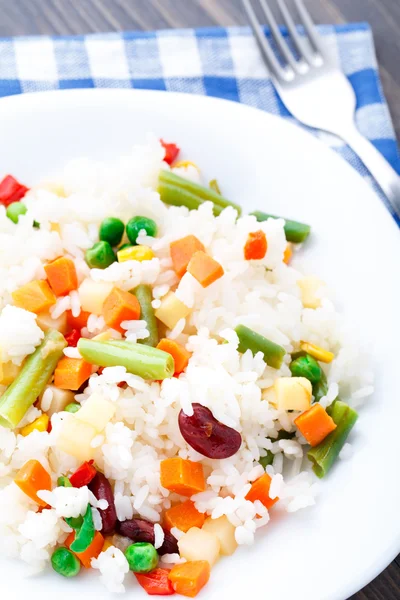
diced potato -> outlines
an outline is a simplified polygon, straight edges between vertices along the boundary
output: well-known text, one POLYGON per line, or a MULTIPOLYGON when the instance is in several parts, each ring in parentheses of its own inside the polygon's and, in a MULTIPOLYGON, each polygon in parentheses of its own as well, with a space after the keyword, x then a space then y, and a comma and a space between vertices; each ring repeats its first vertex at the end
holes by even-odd
POLYGON ((65 311, 62 315, 55 319, 53 319, 49 311, 38 313, 36 321, 38 326, 45 332, 50 328, 52 329, 56 329, 63 334, 67 333, 68 326, 67 325, 67 315, 65 311))
POLYGON ((179 320, 186 317, 191 311, 191 309, 178 299, 174 292, 169 292, 161 301, 161 305, 155 312, 155 316, 170 329, 173 329, 179 320))
POLYGON ((324 282, 317 278, 313 276, 306 276, 296 282, 299 287, 301 292, 301 297, 304 308, 310 308, 314 309, 321 306, 321 299, 318 294, 319 290, 325 286, 324 282))
POLYGON ((271 405, 275 407, 277 406, 277 402, 276 393, 274 387, 274 386, 271 387, 263 390, 262 393, 262 399, 268 401, 271 405))
POLYGON ((10 362, 0 363, 0 384, 8 386, 12 383, 22 369, 22 365, 17 367, 14 363, 10 362))
POLYGON ((220 545, 220 553, 223 555, 232 555, 235 551, 238 545, 235 538, 235 527, 230 522, 227 517, 224 515, 217 519, 207 518, 201 530, 212 533, 219 539, 220 545))
POLYGON ((193 526, 189 531, 182 536, 178 542, 180 556, 188 561, 207 560, 212 568, 218 559, 220 551, 220 542, 218 538, 215 534, 193 526))
MULTIPOLYGON (((73 392, 69 390, 65 390, 58 388, 51 384, 51 385, 46 386, 45 391, 50 388, 53 394, 51 403, 49 408, 45 411, 50 417, 54 414, 63 411, 66 406, 71 403, 75 400, 73 392)), ((41 395, 40 402, 43 396, 43 394, 41 395)), ((43 409, 40 403, 40 407, 43 411, 43 409)))
POLYGON ((61 432, 57 440, 56 445, 59 449, 81 461, 86 461, 92 458, 94 450, 90 445, 97 433, 94 427, 75 418, 77 413, 65 419, 61 432))
POLYGON ((81 422, 89 424, 95 429, 97 433, 101 433, 104 429, 109 421, 111 420, 115 413, 115 405, 106 399, 99 393, 93 393, 82 406, 75 416, 81 422))
POLYGON ((278 410, 286 410, 305 411, 311 406, 312 386, 310 381, 303 377, 280 377, 275 381, 274 386, 276 397, 276 401, 278 410))
POLYGON ((78 290, 82 310, 93 314, 100 315, 102 312, 103 305, 105 300, 112 290, 114 284, 106 282, 96 282, 88 278, 83 281, 78 290))

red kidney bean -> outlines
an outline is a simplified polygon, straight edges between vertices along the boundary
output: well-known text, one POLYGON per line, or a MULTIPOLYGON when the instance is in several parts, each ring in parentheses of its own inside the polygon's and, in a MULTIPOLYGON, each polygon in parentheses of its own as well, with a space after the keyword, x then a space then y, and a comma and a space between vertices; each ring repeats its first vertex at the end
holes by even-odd
POLYGON ((243 440, 240 433, 216 420, 210 410, 198 403, 194 403, 193 408, 194 414, 191 416, 186 415, 181 409, 178 420, 181 433, 186 442, 194 449, 201 454, 209 458, 216 459, 222 459, 232 457, 239 449, 243 440))
POLYGON ((98 509, 102 519, 102 528, 101 532, 106 535, 110 534, 114 531, 117 519, 113 491, 109 482, 105 476, 102 473, 98 472, 88 486, 94 495, 98 500, 105 499, 108 503, 108 507, 105 509, 98 509))
MULTIPOLYGON (((116 527, 117 531, 122 535, 129 538, 134 542, 145 542, 153 544, 155 540, 154 529, 154 524, 144 519, 135 519, 137 518, 128 520, 122 522, 118 521, 116 527)), ((179 553, 177 541, 175 537, 169 532, 163 528, 164 534, 164 541, 162 546, 157 551, 159 555, 175 553, 179 553)))

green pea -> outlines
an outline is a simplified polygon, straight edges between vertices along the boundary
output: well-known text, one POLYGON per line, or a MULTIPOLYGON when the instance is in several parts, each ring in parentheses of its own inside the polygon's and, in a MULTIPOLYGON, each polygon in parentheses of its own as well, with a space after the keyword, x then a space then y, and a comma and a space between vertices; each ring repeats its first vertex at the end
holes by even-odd
POLYGON ((157 567, 158 561, 158 554, 153 545, 149 543, 142 542, 131 544, 125 551, 125 556, 128 562, 130 570, 137 573, 146 573, 151 571, 157 567))
POLYGON ((77 576, 81 568, 79 559, 74 555, 71 551, 64 547, 60 547, 53 552, 51 559, 51 563, 54 570, 61 575, 65 577, 72 577, 77 576))
POLYGON ((274 454, 269 450, 265 451, 267 452, 266 456, 262 457, 260 457, 259 462, 263 467, 265 470, 267 466, 272 464, 274 458, 274 454))
POLYGON ((81 405, 80 404, 76 402, 73 402, 69 404, 64 408, 64 411, 71 413, 76 413, 81 407, 81 405))
POLYGON ((9 205, 6 210, 6 214, 9 219, 16 224, 17 222, 18 224, 19 217, 20 215, 24 215, 27 211, 27 207, 24 203, 19 201, 20 202, 14 202, 9 205))
POLYGON ((66 476, 60 476, 57 481, 57 486, 60 487, 73 487, 68 477, 66 476))
POLYGON ((290 365, 290 369, 293 376, 298 377, 304 377, 309 380, 312 384, 317 383, 321 380, 322 370, 318 362, 310 355, 306 354, 305 356, 301 356, 292 361, 290 365))
POLYGON ((98 242, 91 248, 86 251, 85 258, 87 263, 90 268, 95 268, 104 269, 111 265, 116 259, 114 252, 110 244, 106 240, 98 242))
POLYGON ((137 243, 137 239, 141 230, 145 230, 148 236, 155 237, 157 233, 157 226, 154 220, 146 217, 140 216, 136 216, 129 221, 126 226, 126 232, 131 244, 136 245, 137 243))
POLYGON ((99 235, 100 240, 107 242, 112 246, 117 246, 121 241, 125 228, 124 223, 119 219, 114 217, 110 217, 103 220, 100 226, 99 235))
POLYGON ((126 243, 122 245, 118 248, 118 251, 123 250, 127 248, 131 248, 132 246, 132 244, 128 243, 126 243))

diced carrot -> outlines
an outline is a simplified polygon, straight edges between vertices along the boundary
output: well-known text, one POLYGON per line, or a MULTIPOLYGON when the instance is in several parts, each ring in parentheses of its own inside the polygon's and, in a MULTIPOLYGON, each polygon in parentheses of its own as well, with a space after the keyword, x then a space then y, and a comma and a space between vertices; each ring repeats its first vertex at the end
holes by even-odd
POLYGON ((48 309, 56 303, 56 298, 47 281, 40 280, 36 280, 28 283, 19 288, 12 293, 13 302, 16 306, 37 314, 48 309))
MULTIPOLYGON (((78 558, 81 562, 85 568, 91 568, 91 561, 93 558, 97 558, 102 551, 104 544, 104 538, 102 534, 98 531, 96 531, 92 542, 87 549, 83 552, 78 553, 76 552, 74 553, 78 558)), ((73 531, 67 538, 64 543, 66 547, 70 549, 70 547, 73 542, 75 538, 75 531, 73 531)))
POLYGON ((293 253, 292 247, 290 243, 288 243, 285 249, 283 257, 283 262, 288 265, 292 257, 293 253))
POLYGON ((49 283, 52 289, 57 296, 62 296, 68 294, 71 290, 76 290, 78 286, 78 282, 76 270, 74 262, 70 259, 66 257, 61 257, 44 266, 49 283))
POLYGON ((51 490, 51 479, 50 475, 38 460, 32 459, 25 463, 23 467, 18 472, 14 480, 15 484, 28 496, 33 500, 39 504, 39 506, 46 507, 48 504, 37 496, 37 492, 41 490, 51 490))
POLYGON ((87 325, 87 321, 90 315, 90 313, 86 311, 81 310, 80 314, 76 317, 73 316, 71 311, 67 311, 67 320, 68 330, 72 330, 75 329, 80 330, 87 325))
POLYGON ((140 305, 136 297, 128 292, 115 287, 107 297, 104 302, 103 307, 103 314, 106 324, 110 327, 123 333, 125 329, 121 328, 121 322, 140 319, 140 305))
POLYGON ((176 593, 189 597, 195 597, 207 583, 210 577, 210 565, 208 561, 203 560, 199 561, 191 561, 181 564, 174 565, 169 574, 169 578, 176 593))
POLYGON ((311 408, 296 418, 294 422, 299 430, 311 446, 316 446, 326 438, 337 426, 331 416, 327 412, 319 403, 315 403, 311 408))
POLYGON ((160 466, 160 475, 161 485, 165 488, 173 492, 186 496, 190 496, 205 490, 205 480, 202 465, 179 457, 175 457, 161 461, 160 466))
POLYGON ((64 356, 58 363, 54 375, 54 385, 61 389, 73 390, 74 391, 78 390, 85 381, 89 378, 92 373, 92 365, 88 363, 83 359, 71 358, 64 356))
POLYGON ((182 277, 186 271, 189 263, 194 253, 198 251, 202 251, 205 252, 205 246, 193 235, 189 235, 185 237, 171 242, 170 247, 170 253, 174 270, 179 277, 182 277))
POLYGON ((197 527, 201 529, 205 521, 205 515, 197 510, 194 504, 190 499, 169 509, 165 513, 164 527, 169 530, 174 526, 185 533, 193 527, 197 527))
POLYGON ((174 358, 175 366, 175 376, 183 372, 187 366, 191 355, 182 345, 178 343, 173 340, 166 338, 160 340, 157 346, 157 348, 166 352, 170 354, 174 358))
POLYGON ((267 241, 265 234, 262 230, 257 230, 259 231, 249 233, 244 249, 244 256, 246 260, 258 260, 264 258, 266 254, 268 246, 267 241))
POLYGON ((250 490, 246 496, 246 500, 253 502, 259 500, 269 510, 279 499, 278 497, 274 499, 270 499, 269 493, 271 482, 271 478, 268 473, 266 473, 263 475, 253 483, 250 490))
POLYGON ((192 257, 188 265, 187 270, 203 287, 207 287, 224 275, 223 267, 211 257, 202 251, 197 251, 192 257))

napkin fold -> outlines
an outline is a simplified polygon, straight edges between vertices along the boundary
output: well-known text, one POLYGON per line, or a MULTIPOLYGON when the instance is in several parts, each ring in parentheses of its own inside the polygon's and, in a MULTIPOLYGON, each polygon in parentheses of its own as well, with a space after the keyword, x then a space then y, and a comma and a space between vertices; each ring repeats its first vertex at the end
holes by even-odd
MULTIPOLYGON (((244 103, 296 122, 281 101, 274 88, 262 60, 252 33, 248 27, 212 28, 93 34, 78 36, 39 36, 0 38, 0 97, 20 93, 59 89, 105 87, 165 90, 214 96, 244 103)), ((336 54, 355 91, 357 99, 356 121, 359 128, 400 174, 400 160, 394 131, 379 77, 372 32, 367 23, 334 26, 324 25, 319 27, 320 32, 336 54)), ((364 177, 369 179, 373 186, 378 189, 367 170, 351 149, 335 137, 325 133, 311 131, 339 153, 364 177)), ((381 195, 389 210, 387 200, 381 195)))

